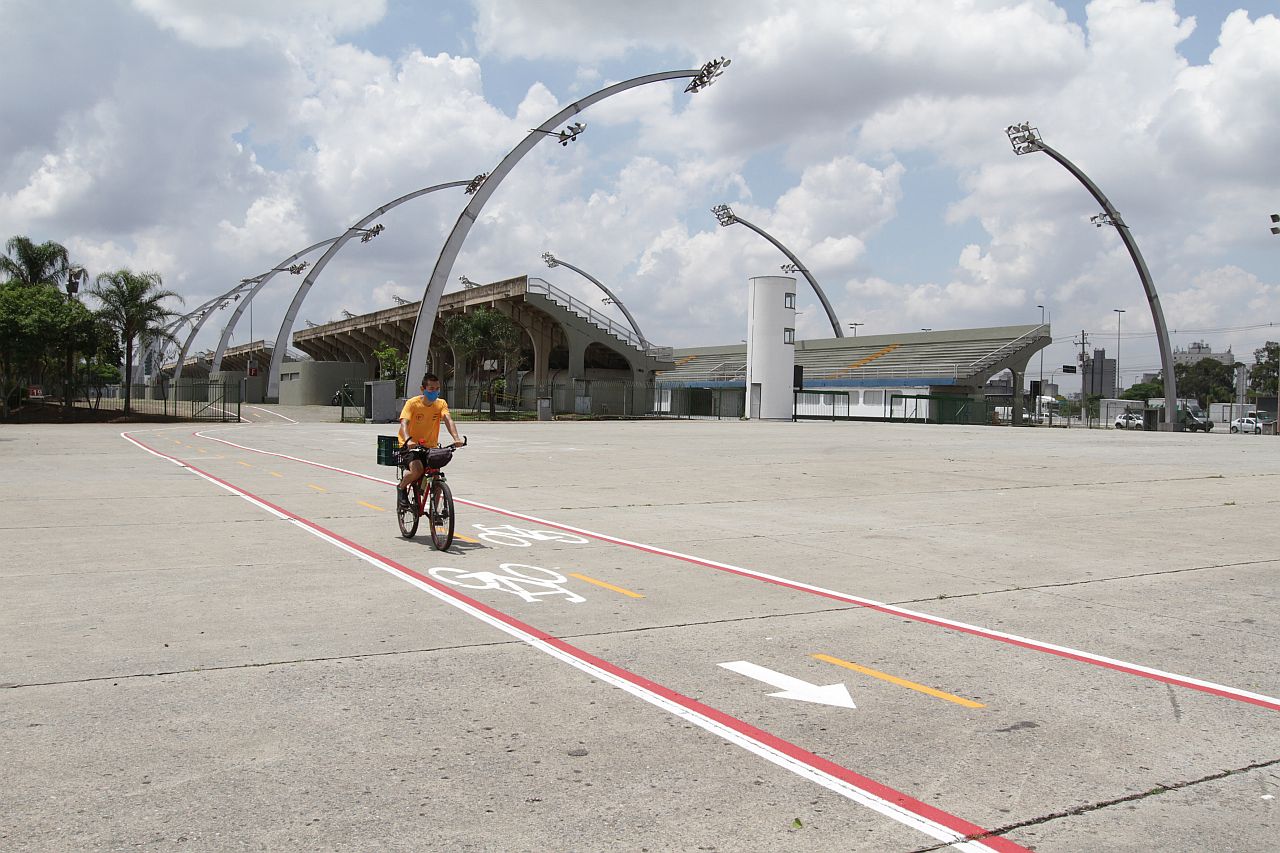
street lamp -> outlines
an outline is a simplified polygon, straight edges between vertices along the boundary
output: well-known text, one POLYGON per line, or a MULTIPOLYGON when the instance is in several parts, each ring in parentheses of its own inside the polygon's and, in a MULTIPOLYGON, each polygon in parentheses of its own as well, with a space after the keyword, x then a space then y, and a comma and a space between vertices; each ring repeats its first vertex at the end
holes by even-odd
POLYGON ((80 266, 73 266, 68 269, 66 284, 66 290, 68 295, 73 297, 77 296, 81 286, 87 282, 88 276, 87 270, 80 266))
POLYGON ((554 256, 550 251, 542 252, 542 258, 549 268, 563 266, 579 274, 593 284, 605 294, 604 304, 616 304, 626 318, 639 340, 639 348, 643 350, 648 348, 648 342, 634 317, 619 297, 614 293, 599 280, 582 269, 572 264, 554 256))
POLYGON ((297 264, 298 259, 322 247, 332 243, 339 238, 331 238, 316 243, 293 254, 276 266, 259 275, 241 280, 241 285, 252 284, 252 288, 245 293, 223 330, 211 362, 211 373, 220 371, 223 357, 230 343, 230 339, 239 320, 247 308, 250 318, 250 328, 249 341, 253 341, 252 321, 253 317, 252 306, 254 298, 279 272, 288 272, 295 275, 299 274, 306 268, 306 264, 297 264))
POLYGON ((327 242, 329 246, 297 288, 279 329, 272 349, 271 360, 267 376, 267 387, 265 396, 268 401, 278 401, 280 377, 288 347, 290 334, 303 302, 319 275, 342 248, 357 234, 361 235, 361 242, 368 242, 384 230, 383 224, 370 225, 378 218, 393 209, 411 200, 442 190, 454 188, 467 188, 482 185, 485 175, 478 175, 471 179, 451 181, 422 188, 399 197, 374 209, 337 237, 327 242))
POLYGON ((727 227, 737 223, 743 225, 766 239, 784 254, 790 262, 783 270, 801 273, 817 295, 826 312, 836 338, 843 338, 844 334, 839 321, 829 301, 814 277, 791 251, 774 237, 759 227, 735 214, 727 204, 719 204, 711 207, 711 212, 715 215, 720 226, 727 227))
POLYGON ((539 133, 554 137, 558 140, 560 145, 566 147, 571 142, 575 142, 578 136, 586 129, 586 124, 579 122, 575 122, 558 131, 546 130, 535 128, 528 131, 531 133, 539 133))
POLYGON ((1115 227, 1131 257, 1143 286, 1151 312, 1160 349, 1165 397, 1165 429, 1176 429, 1177 419, 1177 405, 1176 382, 1171 345, 1158 295, 1145 261, 1127 224, 1102 191, 1076 165, 1043 141, 1038 130, 1025 122, 1006 127, 1006 133, 1016 155, 1038 152, 1045 153, 1070 172, 1090 193, 1103 208, 1103 213, 1092 217, 1091 221, 1098 227, 1109 225, 1115 227))
POLYGON ((1115 398, 1119 398, 1121 381, 1120 376, 1120 363, 1119 359, 1120 345, 1120 333, 1121 315, 1125 313, 1125 309, 1112 309, 1117 315, 1117 343, 1115 361, 1115 368, 1114 372, 1116 385, 1115 394, 1115 398))
POLYGON ((463 285, 465 289, 472 289, 480 287, 481 285, 468 278, 466 275, 459 275, 458 279, 463 285))
POLYGON ((396 305, 400 305, 400 306, 412 304, 409 300, 403 298, 397 295, 393 294, 392 298, 396 305))
POLYGON ((454 265, 468 234, 489 199, 522 158, 552 130, 604 99, 639 86, 680 78, 693 78, 687 92, 699 92, 711 85, 729 64, 729 60, 721 58, 704 64, 699 69, 666 71, 634 78, 608 86, 574 102, 558 111, 516 145, 491 172, 468 187, 471 199, 460 213, 439 254, 423 293, 410 344, 407 362, 407 375, 418 376, 425 372, 432 334, 441 299, 454 265))
POLYGON ((723 56, 705 63, 693 78, 684 91, 691 94, 696 94, 711 85, 733 61, 723 56))
POLYGON ((853 337, 857 337, 857 328, 866 324, 863 322, 852 322, 845 324, 853 330, 853 337))

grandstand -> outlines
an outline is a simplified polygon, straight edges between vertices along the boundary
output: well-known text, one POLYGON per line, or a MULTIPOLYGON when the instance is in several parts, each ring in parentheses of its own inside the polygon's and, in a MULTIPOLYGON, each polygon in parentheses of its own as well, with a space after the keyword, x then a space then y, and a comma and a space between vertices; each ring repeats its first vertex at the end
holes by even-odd
MULTIPOLYGON (((1052 341, 1049 325, 1027 325, 796 341, 795 364, 803 369, 803 388, 850 392, 850 417, 892 417, 891 399, 905 396, 983 399, 983 387, 989 378, 1007 370, 1014 372, 1014 388, 1020 388, 1029 358, 1052 341)), ((675 366, 658 374, 655 381, 663 388, 745 388, 747 355, 745 344, 673 350, 675 366)))

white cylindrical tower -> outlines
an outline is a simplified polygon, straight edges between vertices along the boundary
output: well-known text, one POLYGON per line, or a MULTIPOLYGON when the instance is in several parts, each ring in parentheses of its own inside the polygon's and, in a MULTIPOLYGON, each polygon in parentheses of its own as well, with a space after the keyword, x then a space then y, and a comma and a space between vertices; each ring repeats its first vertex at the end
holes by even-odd
POLYGON ((790 420, 794 414, 793 375, 795 344, 795 315, 796 283, 794 278, 782 276, 762 276, 749 279, 746 391, 747 413, 753 419, 790 420))

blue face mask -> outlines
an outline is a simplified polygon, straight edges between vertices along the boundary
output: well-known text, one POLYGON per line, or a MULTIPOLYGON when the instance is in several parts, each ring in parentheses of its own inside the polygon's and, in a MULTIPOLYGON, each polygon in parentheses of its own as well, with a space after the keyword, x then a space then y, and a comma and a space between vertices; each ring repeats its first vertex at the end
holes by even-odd
POLYGON ((429 403, 433 403, 438 399, 440 395, 440 391, 427 391, 423 390, 423 395, 429 403))

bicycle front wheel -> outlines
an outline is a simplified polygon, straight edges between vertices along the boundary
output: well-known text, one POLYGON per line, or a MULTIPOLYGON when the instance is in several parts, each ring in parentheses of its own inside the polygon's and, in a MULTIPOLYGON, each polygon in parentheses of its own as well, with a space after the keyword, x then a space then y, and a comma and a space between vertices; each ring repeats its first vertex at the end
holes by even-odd
POLYGON ((397 507, 397 518, 401 535, 407 539, 413 538, 417 531, 419 525, 422 488, 419 482, 409 486, 408 505, 404 507, 397 507))
POLYGON ((431 485, 428 500, 427 512, 433 544, 438 551, 447 551, 451 545, 454 537, 454 503, 449 486, 442 480, 437 479, 431 485))

